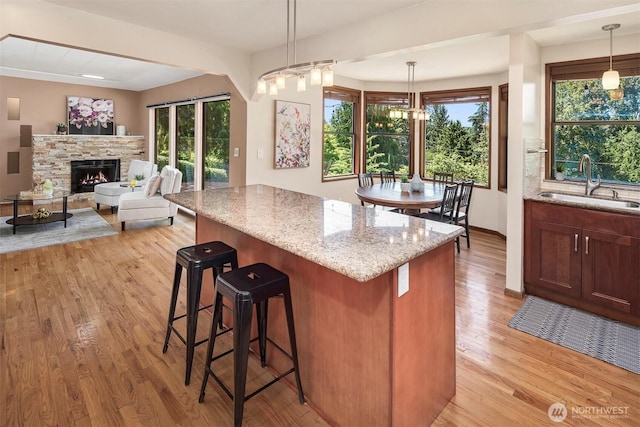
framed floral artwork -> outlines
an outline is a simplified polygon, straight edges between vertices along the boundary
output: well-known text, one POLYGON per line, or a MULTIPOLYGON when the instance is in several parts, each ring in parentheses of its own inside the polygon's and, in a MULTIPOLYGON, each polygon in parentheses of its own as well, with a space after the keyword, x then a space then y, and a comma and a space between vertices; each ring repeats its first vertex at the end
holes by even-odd
POLYGON ((285 101, 275 100, 275 168, 297 168, 309 166, 310 143, 310 105, 285 101))
POLYGON ((68 124, 68 134, 98 135, 114 135, 114 104, 112 99, 97 99, 85 97, 69 96, 67 98, 68 124))

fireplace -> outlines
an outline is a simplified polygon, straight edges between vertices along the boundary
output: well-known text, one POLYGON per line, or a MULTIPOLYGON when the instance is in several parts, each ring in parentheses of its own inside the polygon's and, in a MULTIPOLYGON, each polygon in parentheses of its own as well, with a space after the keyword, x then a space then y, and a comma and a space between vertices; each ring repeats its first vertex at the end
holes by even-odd
POLYGON ((71 175, 70 179, 71 187, 71 193, 94 192, 93 187, 97 184, 109 182, 119 181, 120 173, 120 159, 100 159, 94 160, 71 161, 71 175))

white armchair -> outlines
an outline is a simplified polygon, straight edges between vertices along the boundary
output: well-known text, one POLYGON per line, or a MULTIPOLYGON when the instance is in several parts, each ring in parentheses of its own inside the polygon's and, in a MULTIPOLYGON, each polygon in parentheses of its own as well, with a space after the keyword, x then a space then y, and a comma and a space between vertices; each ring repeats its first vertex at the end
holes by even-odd
POLYGON ((145 186, 144 191, 128 192, 121 195, 118 202, 118 218, 121 223, 121 229, 125 232, 125 221, 144 220, 162 218, 169 218, 171 226, 173 223, 173 217, 176 215, 178 206, 163 197, 166 194, 180 192, 182 180, 182 173, 177 169, 170 166, 165 166, 160 173, 160 178, 159 189, 157 186, 156 178, 152 178, 145 186))
POLYGON ((141 191, 148 180, 153 174, 157 172, 157 165, 148 161, 134 159, 131 162, 127 174, 127 182, 113 182, 98 184, 94 187, 94 200, 96 203, 96 209, 99 210, 101 204, 109 205, 113 214, 117 207, 120 195, 131 191, 131 188, 125 185, 137 176, 143 175, 145 178, 138 182, 143 185, 134 188, 134 191, 141 191))

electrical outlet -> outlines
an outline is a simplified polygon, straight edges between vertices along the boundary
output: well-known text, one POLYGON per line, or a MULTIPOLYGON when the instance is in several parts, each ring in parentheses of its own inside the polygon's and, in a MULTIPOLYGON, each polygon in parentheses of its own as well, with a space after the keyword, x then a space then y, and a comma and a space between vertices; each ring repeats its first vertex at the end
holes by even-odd
POLYGON ((408 262, 398 267, 398 297, 400 297, 409 291, 409 267, 408 262))
POLYGON ((235 148, 234 148, 233 152, 233 156, 235 157, 239 157, 240 151, 241 150, 237 147, 235 148))

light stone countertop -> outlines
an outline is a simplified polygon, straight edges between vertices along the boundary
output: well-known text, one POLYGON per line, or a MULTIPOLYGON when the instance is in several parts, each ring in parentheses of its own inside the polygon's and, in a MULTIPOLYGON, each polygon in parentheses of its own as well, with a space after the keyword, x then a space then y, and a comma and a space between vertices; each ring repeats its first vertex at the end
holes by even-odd
POLYGON ((165 198, 198 214, 361 282, 368 281, 401 265, 463 234, 464 228, 410 216, 282 189, 264 185, 251 185, 244 187, 234 187, 167 194, 165 198))

